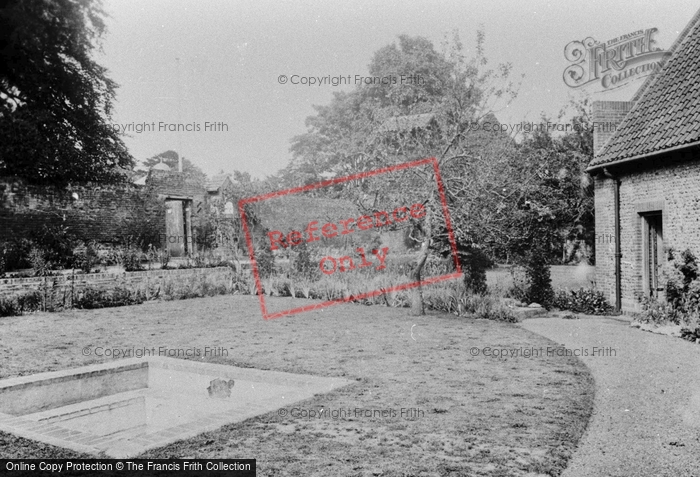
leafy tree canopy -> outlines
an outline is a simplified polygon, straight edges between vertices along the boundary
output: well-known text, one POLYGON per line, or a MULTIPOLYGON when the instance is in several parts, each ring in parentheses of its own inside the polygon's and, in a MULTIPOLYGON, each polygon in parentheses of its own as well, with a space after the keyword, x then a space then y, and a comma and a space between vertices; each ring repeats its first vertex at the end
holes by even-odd
MULTIPOLYGON (((168 150, 145 160, 144 164, 146 168, 150 168, 155 165, 161 162, 161 161, 170 167, 172 171, 177 171, 179 166, 179 156, 177 152, 172 150, 168 150)), ((206 185, 207 177, 203 171, 191 161, 184 157, 183 158, 183 174, 197 184, 203 187, 206 185)))
POLYGON ((133 160, 115 129, 110 124, 113 102, 117 85, 107 76, 107 70, 95 62, 91 56, 105 30, 105 14, 98 0, 5 0, 0 7, 0 174, 20 176, 34 183, 117 182, 127 179, 125 172, 133 166, 133 160))
MULTIPOLYGON (((486 230, 485 224, 476 222, 471 212, 477 207, 497 210, 487 217, 502 220, 498 214, 509 208, 521 194, 521 174, 509 173, 508 167, 521 167, 513 160, 514 142, 505 134, 486 133, 487 137, 475 140, 484 131, 472 131, 469 126, 484 119, 497 101, 512 98, 516 89, 509 80, 510 65, 501 65, 489 70, 483 48, 484 36, 479 32, 475 57, 467 60, 458 36, 444 43, 442 52, 437 51, 430 41, 421 37, 400 36, 397 43, 382 48, 375 53, 369 66, 370 80, 359 85, 352 92, 335 94, 329 106, 316 106, 316 115, 307 119, 308 132, 292 139, 293 160, 282 175, 290 186, 316 181, 322 178, 368 171, 417 159, 436 157, 445 180, 449 204, 460 242, 471 246, 475 241, 468 230, 486 230), (471 179, 479 180, 481 187, 476 187, 471 179)), ((422 203, 426 210, 425 219, 399 225, 409 228, 411 237, 420 247, 412 275, 413 280, 420 281, 422 268, 431 249, 445 250, 446 232, 432 167, 426 167, 384 176, 377 176, 377 180, 357 180, 334 189, 333 193, 351 200, 363 211, 370 212, 376 209, 391 210, 394 205, 422 203)), ((420 289, 416 287, 412 305, 413 313, 423 313, 420 289)))
MULTIPOLYGON (((484 54, 484 35, 480 31, 477 35, 476 55, 468 60, 458 36, 444 42, 440 53, 426 38, 401 35, 396 42, 375 52, 368 69, 372 78, 393 80, 364 83, 348 93, 336 93, 328 106, 315 106, 317 114, 307 119, 308 132, 292 139, 293 159, 282 175, 291 186, 320 180, 325 175, 345 175, 421 158, 435 157, 439 160, 454 213, 464 214, 459 231, 464 242, 473 241, 474 231, 492 230, 482 222, 488 219, 501 220, 500 215, 517 200, 525 170, 514 158, 515 144, 507 134, 473 130, 470 126, 487 119, 494 125, 498 123, 491 113, 499 101, 508 101, 514 97, 516 88, 510 80, 510 64, 490 68, 484 54), (410 116, 428 113, 433 120, 418 127, 387 127, 393 118, 410 116), (481 214, 482 223, 475 221, 473 212, 491 211, 496 210, 488 216, 481 214), (506 173, 510 169, 516 169, 515 173, 506 173)), ((380 183, 375 190, 367 190, 369 183, 362 184, 363 190, 348 191, 359 184, 348 184, 342 192, 354 198, 370 196, 375 203, 428 199, 426 192, 435 189, 435 179, 431 177, 414 178, 392 188, 380 183)), ((439 210, 434 194, 429 197, 435 210, 439 210)))
POLYGON ((586 100, 572 103, 560 113, 559 124, 563 123, 564 110, 573 109, 573 116, 565 123, 572 126, 574 130, 557 136, 547 125, 551 122, 544 116, 538 128, 526 135, 519 148, 518 155, 536 171, 536 185, 519 205, 521 219, 527 216, 527 221, 517 220, 514 226, 522 232, 511 244, 511 252, 523 256, 531 246, 530 237, 536 236, 551 256, 561 255, 561 261, 571 260, 565 248, 567 244, 582 241, 590 246, 594 246, 594 216, 593 181, 585 171, 593 156, 592 126, 589 115, 590 103, 586 100))
MULTIPOLYGON (((533 244, 542 242, 545 250, 554 250, 566 239, 575 236, 574 227, 588 225, 592 216, 588 200, 582 193, 581 174, 585 167, 589 140, 582 134, 556 138, 549 133, 529 135, 521 145, 500 128, 494 112, 515 97, 518 88, 510 79, 511 67, 508 63, 490 67, 484 53, 484 34, 478 31, 475 55, 469 60, 457 35, 444 43, 441 53, 426 38, 401 36, 398 42, 376 51, 368 68, 371 76, 380 80, 361 84, 350 92, 336 93, 328 106, 315 106, 316 114, 307 119, 307 132, 292 139, 292 161, 280 176, 285 186, 296 186, 335 176, 346 175, 429 157, 437 158, 459 249, 468 257, 477 257, 485 249, 492 257, 522 259, 533 244)), ((413 278, 419 281, 422 267, 431 250, 444 253, 447 248, 447 234, 436 189, 435 176, 430 168, 348 182, 331 190, 331 194, 351 200, 365 212, 419 202, 426 207, 426 218, 416 223, 402 223, 402 227, 412 228, 411 235, 420 245, 413 278)), ((422 307, 419 286, 412 303, 413 311, 420 314, 422 307)))
MULTIPOLYGON (((467 59, 462 44, 456 35, 438 52, 430 41, 420 37, 401 36, 396 43, 382 48, 375 53, 369 67, 370 75, 378 77, 413 77, 421 80, 412 82, 376 82, 361 85, 348 93, 336 93, 328 106, 315 106, 316 114, 307 119, 308 132, 292 139, 292 161, 280 176, 287 187, 318 181, 331 175, 344 175, 427 157, 436 157, 440 165, 455 233, 460 244, 485 249, 494 258, 521 259, 534 241, 543 241, 553 254, 559 253, 565 240, 588 238, 592 230, 592 202, 588 177, 583 171, 592 153, 591 131, 584 103, 575 103, 572 123, 578 126, 576 132, 556 137, 549 131, 527 135, 520 145, 498 128, 499 122, 492 113, 516 96, 517 88, 510 80, 511 67, 507 64, 490 67, 484 53, 484 34, 478 31, 474 58, 467 59), (418 127, 386 129, 387 119, 427 113, 435 119, 418 127)), ((348 184, 333 191, 371 209, 378 204, 425 200, 436 212, 440 208, 435 199, 433 176, 413 176, 391 184, 379 181, 348 184)), ((433 242, 444 247, 444 226, 433 227, 433 242)))

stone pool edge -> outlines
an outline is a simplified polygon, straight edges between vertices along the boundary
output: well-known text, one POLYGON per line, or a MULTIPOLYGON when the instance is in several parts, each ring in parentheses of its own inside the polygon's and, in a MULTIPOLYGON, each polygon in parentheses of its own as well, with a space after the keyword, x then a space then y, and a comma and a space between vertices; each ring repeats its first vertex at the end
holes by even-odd
MULTIPOLYGON (((51 423, 42 423, 19 416, 0 413, 0 430, 14 435, 78 452, 95 455, 103 454, 113 458, 131 458, 148 450, 168 445, 181 440, 189 439, 203 433, 215 431, 226 425, 235 423, 271 412, 231 410, 210 415, 196 422, 190 422, 131 439, 104 437, 81 431, 66 429, 51 423)), ((243 368, 227 365, 156 356, 152 357, 122 359, 109 362, 0 380, 0 387, 22 386, 41 381, 57 381, 77 375, 92 375, 126 367, 138 368, 149 367, 195 372, 202 375, 206 371, 222 376, 256 382, 283 382, 290 385, 306 388, 310 391, 310 395, 290 402, 290 404, 312 398, 317 395, 335 390, 353 383, 353 381, 337 377, 327 377, 297 374, 252 368, 243 368)))

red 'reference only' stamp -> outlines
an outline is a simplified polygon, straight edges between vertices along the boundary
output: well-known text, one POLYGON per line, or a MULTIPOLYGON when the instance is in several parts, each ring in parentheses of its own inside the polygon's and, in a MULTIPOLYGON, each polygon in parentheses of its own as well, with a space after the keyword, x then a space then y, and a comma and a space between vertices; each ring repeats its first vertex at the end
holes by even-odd
POLYGON ((462 277, 453 230, 437 159, 428 158, 323 181, 303 186, 241 199, 238 205, 263 318, 266 320, 323 308, 336 304, 361 300, 462 277), (322 188, 327 188, 352 181, 360 181, 411 169, 432 167, 436 190, 440 201, 443 224, 449 242, 451 271, 415 280, 404 280, 400 283, 387 284, 385 280, 378 279, 377 274, 387 270, 389 266, 390 247, 377 237, 379 233, 411 223, 415 224, 426 218, 426 208, 423 202, 406 203, 383 210, 374 210, 370 213, 350 215, 347 211, 333 213, 323 208, 325 204, 317 199, 307 199, 305 203, 300 196, 322 188), (365 283, 367 289, 340 297, 273 312, 268 310, 261 276, 262 254, 283 262, 286 253, 288 267, 292 266, 291 253, 307 250, 311 246, 316 246, 312 270, 321 280, 334 278, 341 279, 353 273, 365 273, 356 282, 365 283), (268 214, 257 211, 255 220, 249 215, 245 208, 250 204, 260 205, 268 203, 268 214), (290 204, 294 196, 302 202, 290 204), (264 220, 265 226, 259 227, 264 220))

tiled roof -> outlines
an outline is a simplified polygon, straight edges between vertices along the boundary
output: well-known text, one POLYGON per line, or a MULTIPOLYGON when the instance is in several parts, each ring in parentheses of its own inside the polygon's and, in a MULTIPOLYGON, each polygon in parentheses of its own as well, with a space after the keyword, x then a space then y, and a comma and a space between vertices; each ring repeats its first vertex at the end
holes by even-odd
POLYGON ((589 170, 622 161, 642 159, 647 155, 700 143, 700 9, 673 46, 670 56, 662 69, 650 83, 644 85, 642 93, 634 107, 620 124, 616 131, 589 165, 589 170))
POLYGON ((435 117, 435 113, 422 113, 424 114, 419 114, 400 116, 389 118, 382 124, 381 129, 383 131, 393 132, 400 131, 410 131, 414 129, 424 128, 428 126, 435 117))
POLYGON ((208 192, 215 192, 219 191, 229 177, 228 175, 222 174, 213 176, 207 183, 206 186, 208 192))

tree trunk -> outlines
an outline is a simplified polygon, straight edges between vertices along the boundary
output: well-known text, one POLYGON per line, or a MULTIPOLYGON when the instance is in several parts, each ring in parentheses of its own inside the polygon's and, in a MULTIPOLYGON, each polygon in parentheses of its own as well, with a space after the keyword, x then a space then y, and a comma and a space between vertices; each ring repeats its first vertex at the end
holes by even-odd
MULTIPOLYGON (((424 232, 424 236, 416 266, 411 275, 412 282, 420 282, 422 277, 422 271, 430 252, 431 237, 432 233, 431 222, 432 217, 430 208, 427 208, 426 214, 423 225, 424 232)), ((425 314, 424 304, 422 292, 422 286, 420 285, 412 289, 412 301, 410 314, 414 316, 419 316, 425 314)))
MULTIPOLYGON (((411 274, 412 281, 420 283, 422 270, 426 262, 429 252, 430 239, 428 235, 424 241, 421 247, 419 258, 418 258, 416 267, 411 274)), ((420 285, 412 289, 412 301, 410 314, 414 316, 424 315, 425 313, 422 291, 422 286, 420 285)))

